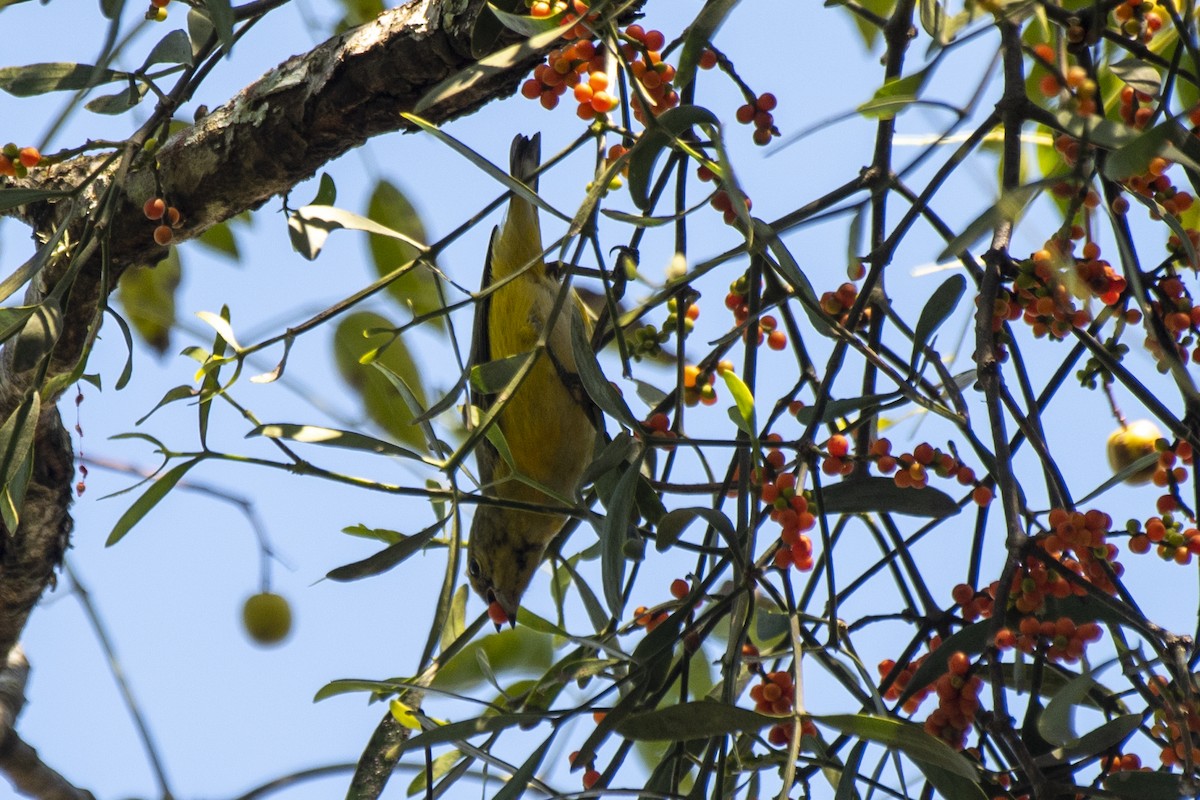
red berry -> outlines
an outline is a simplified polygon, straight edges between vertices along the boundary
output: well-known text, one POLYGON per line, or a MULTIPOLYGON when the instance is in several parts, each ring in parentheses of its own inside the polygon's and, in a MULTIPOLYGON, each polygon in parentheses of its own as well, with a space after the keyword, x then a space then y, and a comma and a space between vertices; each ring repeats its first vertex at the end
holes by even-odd
POLYGON ((166 212, 166 206, 165 201, 161 198, 155 197, 146 201, 143 208, 144 214, 149 220, 158 220, 162 218, 166 212))
POLYGON ((756 104, 758 111, 768 112, 773 111, 777 104, 777 99, 773 94, 768 92, 758 97, 756 104))
POLYGON ((687 596, 690 591, 690 585, 686 580, 680 579, 675 579, 670 586, 670 594, 677 599, 682 599, 687 596))
POLYGON ((155 228, 153 235, 154 241, 161 246, 166 246, 173 240, 173 231, 168 225, 160 225, 155 228))

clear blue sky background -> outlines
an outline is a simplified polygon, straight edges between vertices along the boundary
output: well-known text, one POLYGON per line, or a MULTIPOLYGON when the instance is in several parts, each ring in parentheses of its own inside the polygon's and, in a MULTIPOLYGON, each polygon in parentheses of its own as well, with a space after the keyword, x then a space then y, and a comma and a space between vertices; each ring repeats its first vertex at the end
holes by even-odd
MULTIPOLYGON (((356 759, 382 712, 355 694, 312 705, 312 694, 333 678, 407 676, 414 669, 444 564, 439 550, 375 579, 344 585, 321 580, 329 569, 370 554, 375 545, 338 533, 354 523, 414 532, 431 519, 427 504, 255 469, 213 464, 192 471, 189 480, 251 499, 283 563, 273 566, 272 586, 292 600, 297 625, 288 644, 268 651, 250 645, 239 626, 240 604, 260 587, 257 543, 246 517, 230 504, 190 491, 176 491, 123 542, 106 550, 104 540, 134 495, 100 499, 132 483, 131 477, 94 468, 74 509, 76 527, 70 559, 109 628, 121 663, 159 745, 177 797, 230 797, 287 772, 356 759)), ((161 359, 139 347, 133 381, 122 393, 111 390, 126 355, 120 334, 107 322, 89 370, 103 374, 104 392, 85 385, 78 413, 68 398, 62 407, 69 426, 78 418, 85 435, 75 441, 83 454, 146 469, 158 463, 144 442, 108 440, 128 430, 171 386, 191 382, 196 363, 175 354, 186 344, 209 345, 212 336, 192 313, 228 305, 243 342, 278 332, 353 291, 373 278, 365 236, 335 233, 320 259, 309 264, 291 250, 277 200, 238 230, 243 259, 237 265, 190 244, 183 246, 184 278, 173 350, 161 359)), ((34 670, 20 732, 50 764, 101 798, 155 796, 154 780, 92 630, 65 577, 34 614, 23 641, 34 670)), ((880 80, 877 55, 867 55, 846 13, 812 4, 744 0, 716 39, 753 87, 779 95, 778 124, 785 137, 867 101, 880 80)), ((790 149, 752 147, 748 128, 731 124, 738 98, 728 83, 703 73, 705 102, 726 118, 735 166, 759 216, 771 220, 852 178, 869 160, 874 125, 860 118, 824 126, 790 149)), ((339 184, 338 204, 361 213, 374 178, 385 175, 409 193, 434 238, 453 229, 503 190, 427 135, 380 137, 325 168, 339 184)), ((266 421, 336 424, 362 415, 333 372, 328 332, 305 336, 292 351, 287 386, 239 383, 234 395, 266 421)), ((205 84, 195 101, 215 107, 278 62, 324 39, 337 7, 309 1, 284 7, 250 33, 205 84)), ((102 21, 95 3, 26 4, 4 10, 0 66, 47 60, 89 61, 98 48, 102 21)), ((576 137, 581 126, 569 107, 550 113, 520 98, 493 104, 447 129, 497 163, 504 163, 512 133, 541 130, 550 153, 576 137)), ((1101 395, 1073 393, 1072 404, 1052 413, 1051 442, 1061 448, 1079 496, 1108 477, 1102 446, 1112 423, 1101 395)), ((911 322, 946 272, 914 277, 913 271, 932 262, 942 247, 920 230, 900 251, 887 280, 899 311, 911 322)), ((845 280, 845 218, 787 237, 819 293, 845 280)), ((962 225, 994 201, 995 161, 977 160, 956 178, 938 209, 952 225, 962 225)), ((23 100, 0 94, 0 140, 34 144, 65 97, 23 100)), ((992 36, 943 63, 930 96, 962 104, 988 68, 992 36)), ((313 458, 356 475, 419 485, 422 479, 404 463, 321 451, 313 458)), ((80 112, 48 149, 75 145, 87 138, 123 138, 135 121, 80 112)), ((477 285, 490 221, 459 241, 441 262, 465 286, 477 285)), ((196 445, 195 409, 176 404, 141 427, 182 450, 196 445)), ((588 178, 586 159, 576 158, 541 183, 546 196, 569 212, 581 198, 588 178)), ((736 271, 732 266, 705 283, 701 329, 717 336, 729 322, 720 300, 736 271)), ((218 405, 212 425, 219 447, 268 455, 271 448, 241 439, 247 427, 230 409, 218 405)), ((696 260, 734 245, 736 233, 706 216, 689 231, 696 260)), ((967 369, 971 349, 966 302, 942 331, 941 349, 958 353, 952 371, 967 369)), ((667 584, 687 567, 652 553, 640 603, 665 600, 667 584)), ((702 4, 650 2, 648 22, 673 38, 702 4)), ((0 273, 8 274, 32 252, 22 227, 0 222, 0 273)), ((454 383, 444 351, 427 338, 419 355, 432 395, 454 383)), ((947 435, 933 422, 901 415, 890 432, 900 445, 947 435)), ((157 37, 184 23, 181 7, 130 46, 120 66, 137 66, 157 37)), ((642 271, 660 281, 669 256, 669 235, 649 236, 642 271)), ((901 131, 918 136, 941 130, 947 115, 914 109, 901 117, 901 131)), ((1034 249, 1057 224, 1053 216, 1033 216, 1021 228, 1016 249, 1034 249)), ((688 430, 728 435, 723 400, 719 407, 691 415, 688 430)), ((297 799, 342 796, 347 774, 286 792, 297 799)), ((810 705, 817 711, 846 711, 836 693, 820 697, 821 675, 810 675, 810 705)), ((1151 581, 1169 574, 1194 594, 1191 578, 1151 559, 1136 565, 1151 581)), ((1120 489, 1106 507, 1135 496, 1141 516, 1152 513, 1153 492, 1120 489)), ((764 363, 778 365, 777 389, 793 382, 789 357, 766 353, 764 363)), ((527 605, 546 616, 552 608, 541 577, 527 605)), ((868 644, 867 665, 889 654, 886 641, 868 644)), ((940 582, 943 599, 966 567, 956 566, 940 582)), ((670 377, 657 367, 639 373, 665 387, 670 377)), ((315 190, 311 184, 294 190, 293 206, 306 202, 315 190)), ((1185 629, 1192 621, 1182 612, 1159 620, 1185 629)), ((917 558, 935 556, 945 537, 917 550, 917 558)), ((388 795, 401 798, 409 777, 400 775, 388 795)), ((402 320, 390 300, 368 305, 402 320)), ((617 194, 612 206, 633 211, 627 194, 617 194)), ((910 53, 914 67, 922 62, 924 39, 910 53)), ((971 529, 966 517, 958 527, 965 544, 971 529)), ((893 603, 886 591, 863 602, 893 603)), ((585 528, 576 535, 582 548, 593 534, 585 528)), ((1128 416, 1139 416, 1130 399, 1122 398, 1128 416)), ((900 164, 917 152, 911 147, 898 153, 900 164)), ((614 245, 629 234, 613 227, 614 245)), ((142 13, 131 3, 130 24, 142 13)))

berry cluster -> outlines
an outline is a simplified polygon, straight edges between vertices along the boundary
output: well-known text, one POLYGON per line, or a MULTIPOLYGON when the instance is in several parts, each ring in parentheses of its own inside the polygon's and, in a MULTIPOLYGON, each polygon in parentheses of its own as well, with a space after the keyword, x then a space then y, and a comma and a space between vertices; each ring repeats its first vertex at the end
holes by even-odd
POLYGON ((810 571, 814 566, 812 541, 806 532, 814 528, 816 520, 809 508, 809 502, 804 493, 796 490, 796 476, 791 473, 781 473, 773 481, 764 483, 761 488, 761 498, 764 504, 770 507, 769 518, 780 526, 780 543, 774 554, 774 565, 782 570, 792 566, 802 572, 810 571))
MULTIPOLYGON (((908 691, 912 678, 929 656, 928 653, 911 660, 903 665, 898 665, 893 659, 885 659, 879 662, 877 669, 886 688, 881 684, 884 699, 890 702, 895 702, 908 691), (891 682, 887 683, 890 675, 891 682)), ((905 713, 912 714, 916 712, 923 701, 932 691, 932 684, 915 689, 905 701, 902 708, 905 713)), ((929 645, 931 651, 937 650, 942 640, 936 635, 931 638, 929 645)))
MULTIPOLYGON (((670 428, 671 424, 669 417, 664 413, 658 412, 653 414, 646 420, 641 423, 646 433, 660 438, 673 439, 678 438, 678 434, 670 428)), ((674 450, 674 444, 655 444, 668 452, 674 450)))
MULTIPOLYGON (((1190 357, 1194 363, 1200 363, 1200 342, 1197 335, 1200 331, 1200 305, 1194 304, 1193 299, 1180 278, 1171 272, 1161 276, 1151 287, 1151 300, 1149 304, 1154 315, 1161 323, 1162 327, 1174 342, 1179 360, 1186 361, 1190 357)), ((1148 334, 1145 340, 1145 346, 1157 360, 1161 371, 1165 371, 1168 367, 1164 358, 1158 336, 1148 334)))
POLYGON ((1152 95, 1135 89, 1129 86, 1124 86, 1120 92, 1118 110, 1121 120, 1128 125, 1140 129, 1144 129, 1153 117, 1155 109, 1152 95))
POLYGON ((19 179, 27 176, 28 170, 37 166, 41 160, 41 155, 36 147, 29 146, 22 148, 13 143, 7 143, 0 151, 0 176, 14 177, 19 179))
POLYGON ((154 230, 153 235, 154 241, 161 246, 168 246, 174 238, 174 229, 178 229, 181 224, 181 215, 178 209, 173 206, 168 206, 162 198, 153 197, 146 201, 143 207, 143 211, 147 219, 161 223, 154 230))
POLYGON ((1121 4, 1115 7, 1112 12, 1114 20, 1118 23, 1121 33, 1127 37, 1144 44, 1149 42, 1161 27, 1163 22, 1162 18, 1156 8, 1156 4, 1150 0, 1126 0, 1121 4))
POLYGON ((1194 686, 1181 687, 1159 675, 1154 675, 1146 682, 1150 694, 1160 699, 1154 706, 1154 723, 1151 727, 1151 734, 1168 743, 1160 752, 1160 762, 1167 767, 1180 765, 1190 760, 1193 766, 1200 765, 1200 709, 1197 705, 1194 686))
POLYGON ((978 619, 991 617, 994 606, 994 600, 998 586, 998 580, 979 592, 969 584, 961 583, 954 587, 951 594, 954 601, 959 607, 964 620, 971 623, 978 619))
MULTIPOLYGON (((858 298, 858 289, 853 283, 847 282, 840 285, 837 290, 824 292, 820 298, 819 303, 822 310, 839 324, 844 325, 849 321, 849 313, 858 298)), ((861 328, 870 318, 871 310, 869 306, 864 309, 859 322, 861 328)))
POLYGON ((1016 633, 1007 627, 998 632, 994 642, 1000 650, 1016 649, 1025 654, 1031 654, 1041 647, 1049 659, 1056 662, 1075 663, 1081 659, 1088 645, 1101 639, 1103 629, 1095 622, 1076 623, 1071 618, 1063 616, 1053 620, 1040 620, 1035 616, 1025 616, 1020 619, 1016 633))
MULTIPOLYGON (((521 94, 529 99, 538 99, 545 109, 554 109, 569 88, 577 104, 576 113, 581 119, 590 120, 613 111, 620 103, 610 84, 612 79, 604 46, 598 43, 593 28, 597 18, 584 0, 571 0, 570 11, 564 12, 562 24, 570 29, 563 35, 571 43, 549 52, 544 62, 536 67, 532 77, 521 86, 521 94)), ((661 50, 665 45, 665 37, 657 30, 646 31, 641 25, 633 24, 618 32, 621 62, 645 96, 634 95, 631 104, 635 118, 644 123, 646 103, 654 117, 679 103, 679 97, 671 84, 676 68, 662 61, 661 50)), ((544 0, 536 0, 530 6, 531 17, 542 18, 566 11, 568 3, 558 2, 552 5, 544 0)))
POLYGON ((1073 328, 1086 327, 1092 320, 1092 314, 1074 304, 1076 296, 1095 296, 1106 305, 1117 305, 1126 287, 1125 279, 1114 271, 1110 263, 1101 259, 1098 245, 1088 241, 1083 247, 1081 257, 1075 256, 1072 242, 1053 238, 1040 250, 1033 253, 1029 259, 1017 262, 1017 271, 1009 297, 997 303, 994 324, 1021 317, 1038 339, 1047 336, 1057 340, 1065 338, 1073 328))
MULTIPOLYGON (((721 212, 726 225, 734 225, 737 220, 737 214, 734 209, 732 198, 726 190, 720 188, 715 191, 710 199, 710 205, 716 210, 721 212)), ((715 180, 716 176, 707 166, 702 164, 697 170, 697 177, 704 182, 710 182, 715 180)), ((743 194, 745 211, 749 212, 752 207, 752 200, 743 194)))
POLYGON ((993 498, 993 492, 988 486, 978 481, 974 470, 965 464, 953 453, 947 453, 926 442, 919 443, 912 451, 892 456, 892 444, 888 438, 880 438, 872 444, 869 456, 881 474, 891 475, 897 487, 921 489, 928 485, 930 470, 939 478, 947 479, 953 477, 962 486, 975 486, 971 497, 979 506, 987 506, 993 498))
POLYGON ((752 136, 754 143, 761 146, 769 144, 772 138, 780 136, 780 132, 774 124, 773 112, 777 105, 777 100, 774 94, 768 92, 756 97, 750 97, 747 102, 736 110, 735 117, 740 124, 753 124, 755 129, 752 136))
POLYGON ((1130 551, 1136 554, 1144 554, 1154 548, 1157 555, 1162 559, 1184 565, 1191 563, 1193 555, 1200 555, 1200 530, 1194 527, 1184 528, 1181 522, 1172 514, 1166 513, 1161 516, 1154 516, 1146 520, 1144 528, 1138 520, 1130 520, 1127 524, 1127 530, 1131 533, 1128 545, 1130 551))
MULTIPOLYGON (((749 694, 751 699, 755 701, 755 710, 760 713, 774 715, 786 715, 792 712, 795 701, 795 687, 791 672, 777 671, 762 674, 762 682, 751 687, 749 694)), ((785 746, 790 742, 794 724, 789 721, 776 724, 768 731, 768 741, 773 745, 779 747, 785 746)), ((801 734, 808 736, 817 736, 818 732, 813 722, 806 718, 801 724, 801 734)))
POLYGON ((697 366, 689 364, 684 366, 683 371, 684 403, 689 407, 693 407, 699 403, 706 406, 711 406, 715 404, 718 398, 714 385, 715 375, 713 371, 703 371, 697 366))
POLYGON ((940 676, 933 684, 939 705, 929 714, 924 724, 925 731, 941 739, 958 751, 966 747, 966 736, 972 725, 979 707, 979 695, 983 682, 977 675, 971 674, 971 662, 966 653, 959 651, 951 655, 947 663, 948 671, 940 676))

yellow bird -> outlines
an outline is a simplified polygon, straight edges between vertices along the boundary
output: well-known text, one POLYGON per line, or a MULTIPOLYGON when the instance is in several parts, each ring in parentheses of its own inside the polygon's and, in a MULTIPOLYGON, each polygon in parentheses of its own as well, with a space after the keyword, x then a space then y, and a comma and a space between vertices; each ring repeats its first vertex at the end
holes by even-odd
MULTIPOLYGON (((471 363, 477 365, 535 351, 544 335, 546 340, 526 378, 502 407, 496 422, 511 455, 511 467, 485 437, 475 451, 484 495, 505 500, 560 507, 561 502, 517 477, 515 473, 563 498, 573 498, 581 474, 592 457, 596 428, 578 376, 571 346, 571 327, 578 318, 590 329, 587 312, 574 291, 559 304, 562 288, 558 275, 545 264, 537 208, 514 192, 502 227, 493 231, 483 277, 483 288, 509 279, 478 304, 471 363), (552 330, 545 335, 554 306, 560 305, 552 330)), ((566 516, 481 504, 475 512, 469 539, 468 577, 475 591, 489 604, 489 615, 498 628, 504 621, 515 625, 519 603, 547 547, 564 525, 566 516)), ((510 150, 510 174, 536 191, 536 172, 540 162, 540 136, 516 136, 510 150)), ((494 396, 474 396, 472 401, 484 411, 494 402, 494 396)))

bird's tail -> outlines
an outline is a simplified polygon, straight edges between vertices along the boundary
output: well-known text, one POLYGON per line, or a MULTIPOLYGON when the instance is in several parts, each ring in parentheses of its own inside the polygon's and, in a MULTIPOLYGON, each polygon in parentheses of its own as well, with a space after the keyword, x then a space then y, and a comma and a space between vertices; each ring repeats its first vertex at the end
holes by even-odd
MULTIPOLYGON (((499 232, 493 235, 491 254, 491 276, 493 280, 503 278, 515 271, 530 268, 539 273, 544 272, 545 267, 541 260, 542 246, 539 221, 536 207, 524 197, 513 193, 504 223, 499 232)), ((530 137, 518 135, 513 140, 510 152, 510 173, 531 189, 536 191, 537 185, 536 173, 540 164, 540 132, 530 137)))
POLYGON ((537 187, 536 173, 540 163, 540 132, 529 137, 519 134, 513 140, 510 151, 510 174, 536 191, 537 187))

